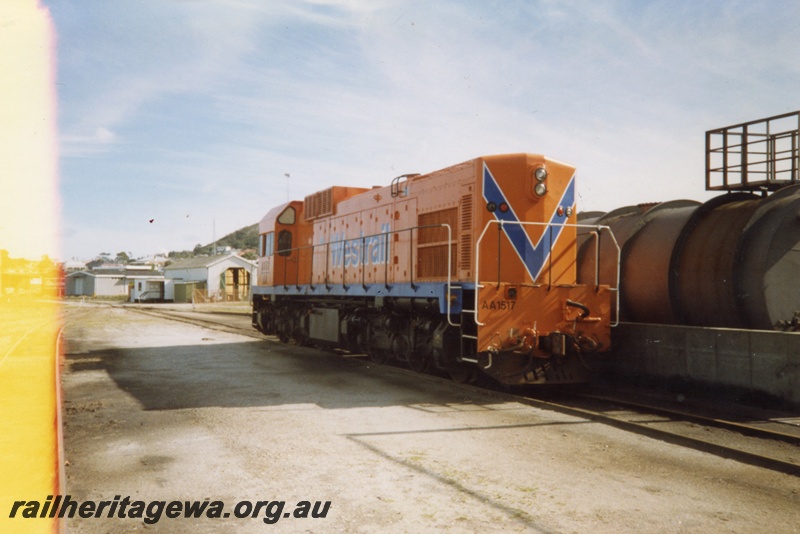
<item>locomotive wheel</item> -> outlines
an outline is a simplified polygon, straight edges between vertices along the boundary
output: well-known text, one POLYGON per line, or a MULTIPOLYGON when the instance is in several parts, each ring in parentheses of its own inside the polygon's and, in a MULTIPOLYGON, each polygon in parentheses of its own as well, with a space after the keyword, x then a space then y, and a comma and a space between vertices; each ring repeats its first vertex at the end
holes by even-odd
POLYGON ((408 362, 409 368, 413 371, 421 373, 427 372, 430 367, 430 361, 425 354, 420 351, 414 351, 409 355, 408 362))
POLYGON ((309 346, 310 342, 309 338, 302 330, 298 330, 292 333, 292 339, 296 345, 301 346, 309 346))
POLYGON ((447 369, 448 373, 454 382, 467 384, 474 383, 478 377, 478 370, 476 366, 462 363, 453 363, 447 369))
POLYGON ((378 364, 384 364, 388 362, 390 358, 388 352, 383 350, 371 350, 368 354, 371 361, 378 364))
POLYGON ((279 340, 283 343, 288 343, 290 339, 290 335, 289 334, 286 330, 284 325, 280 324, 277 328, 277 330, 276 334, 279 340))
POLYGON ((256 319, 259 330, 263 333, 268 333, 266 311, 262 308, 257 312, 256 319))

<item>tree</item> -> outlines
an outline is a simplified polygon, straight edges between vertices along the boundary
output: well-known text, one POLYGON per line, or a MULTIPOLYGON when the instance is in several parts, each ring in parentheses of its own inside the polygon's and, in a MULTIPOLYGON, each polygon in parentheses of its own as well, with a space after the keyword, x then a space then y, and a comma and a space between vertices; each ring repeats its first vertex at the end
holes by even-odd
POLYGON ((208 245, 204 246, 200 244, 198 244, 193 248, 193 253, 196 255, 207 255, 211 253, 211 245, 208 245))
POLYGON ((127 264, 131 261, 129 254, 123 251, 117 253, 115 260, 116 263, 127 264))

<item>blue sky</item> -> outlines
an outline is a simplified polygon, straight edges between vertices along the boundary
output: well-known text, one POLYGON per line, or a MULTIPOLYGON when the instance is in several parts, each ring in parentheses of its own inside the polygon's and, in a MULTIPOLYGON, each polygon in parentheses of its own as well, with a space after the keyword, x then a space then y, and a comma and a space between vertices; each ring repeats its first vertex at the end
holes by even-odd
POLYGON ((257 221, 273 206, 291 197, 298 198, 332 185, 383 186, 398 174, 431 171, 482 155, 513 152, 541 153, 578 166, 579 209, 607 211, 628 204, 684 198, 704 199, 704 132, 709 129, 800 109, 800 3, 793 1, 571 1, 213 0, 157 1, 45 0, 56 31, 62 258, 90 259, 101 252, 131 251, 135 257, 189 248, 257 221))

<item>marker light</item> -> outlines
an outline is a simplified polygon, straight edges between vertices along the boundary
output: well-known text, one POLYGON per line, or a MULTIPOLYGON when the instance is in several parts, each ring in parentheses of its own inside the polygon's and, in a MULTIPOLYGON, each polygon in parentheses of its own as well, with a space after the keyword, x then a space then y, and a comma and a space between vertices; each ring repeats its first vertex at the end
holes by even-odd
POLYGON ((547 177, 547 172, 545 168, 543 167, 539 167, 534 172, 535 179, 542 183, 547 177))
POLYGON ((560 206, 557 209, 557 214, 559 217, 563 217, 564 215, 564 208, 560 206))
POLYGON ((502 213, 504 213, 508 212, 509 208, 509 206, 507 203, 503 202, 499 204, 499 211, 502 213))
POLYGON ((566 207, 566 213, 567 217, 571 217, 573 214, 573 209, 572 207, 568 207, 567 209, 566 207))
POLYGON ((547 191, 546 185, 543 183, 539 183, 534 187, 534 191, 536 195, 541 197, 545 195, 547 191))
POLYGON ((497 207, 496 203, 494 202, 488 202, 486 206, 487 211, 491 212, 489 213, 493 213, 496 211, 497 207))

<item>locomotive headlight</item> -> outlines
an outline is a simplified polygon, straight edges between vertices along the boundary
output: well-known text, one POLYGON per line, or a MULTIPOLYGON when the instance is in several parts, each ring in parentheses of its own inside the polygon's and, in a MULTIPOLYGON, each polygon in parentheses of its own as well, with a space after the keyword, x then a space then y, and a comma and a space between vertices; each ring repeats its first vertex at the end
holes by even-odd
POLYGON ((534 191, 536 195, 541 197, 545 195, 547 191, 547 188, 545 184, 540 182, 534 187, 534 191))
POLYGON ((543 167, 539 167, 534 172, 535 179, 542 183, 547 177, 547 172, 545 168, 543 167))

